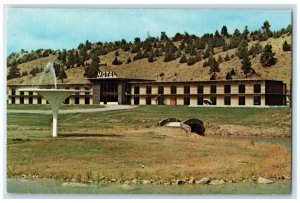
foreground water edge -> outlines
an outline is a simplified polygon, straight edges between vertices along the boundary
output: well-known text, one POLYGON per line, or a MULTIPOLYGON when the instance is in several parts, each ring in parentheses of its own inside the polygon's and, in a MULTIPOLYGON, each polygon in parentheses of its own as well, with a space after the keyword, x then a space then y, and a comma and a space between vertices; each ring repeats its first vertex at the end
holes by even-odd
POLYGON ((255 195, 263 194, 276 195, 284 194, 286 195, 291 193, 291 180, 285 180, 277 181, 272 184, 243 183, 225 183, 221 185, 199 185, 201 184, 193 185, 155 185, 151 184, 147 185, 140 185, 136 184, 128 185, 115 184, 101 185, 94 184, 86 185, 65 185, 62 181, 46 180, 11 179, 7 179, 7 193, 24 194, 222 194, 226 195, 229 194, 242 195, 240 194, 255 195))

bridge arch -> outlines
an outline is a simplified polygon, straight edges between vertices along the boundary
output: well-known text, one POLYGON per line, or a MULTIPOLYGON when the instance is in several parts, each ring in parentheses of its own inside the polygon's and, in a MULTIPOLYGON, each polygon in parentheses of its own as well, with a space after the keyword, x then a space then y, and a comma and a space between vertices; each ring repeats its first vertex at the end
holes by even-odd
POLYGON ((201 120, 192 118, 193 119, 187 119, 181 122, 191 127, 191 132, 193 132, 200 135, 204 136, 205 134, 205 129, 204 124, 201 120))

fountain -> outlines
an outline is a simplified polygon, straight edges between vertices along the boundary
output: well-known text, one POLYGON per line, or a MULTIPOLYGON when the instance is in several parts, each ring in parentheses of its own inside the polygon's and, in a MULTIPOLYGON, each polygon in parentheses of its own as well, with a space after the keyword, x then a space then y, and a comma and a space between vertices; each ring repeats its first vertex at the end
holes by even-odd
MULTIPOLYGON (((43 74, 47 73, 45 72, 49 70, 52 74, 54 78, 54 89, 50 89, 32 88, 22 88, 18 90, 21 91, 30 91, 38 93, 40 95, 46 99, 51 107, 53 116, 53 137, 57 137, 58 135, 58 115, 59 109, 64 100, 71 95, 75 93, 80 92, 80 90, 73 90, 57 89, 56 78, 55 72, 52 63, 47 63, 47 65, 45 66, 43 74)), ((40 81, 39 85, 40 85, 44 76, 42 74, 40 81)))

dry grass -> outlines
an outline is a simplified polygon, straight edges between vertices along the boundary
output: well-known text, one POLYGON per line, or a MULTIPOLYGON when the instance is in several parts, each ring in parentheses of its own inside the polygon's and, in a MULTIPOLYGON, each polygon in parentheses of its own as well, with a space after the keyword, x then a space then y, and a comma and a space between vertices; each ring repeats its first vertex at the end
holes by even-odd
POLYGON ((202 137, 194 135, 187 135, 183 130, 177 130, 150 128, 145 130, 131 131, 126 133, 120 137, 106 136, 108 137, 83 137, 85 138, 74 137, 54 139, 35 139, 21 143, 8 145, 8 176, 37 175, 40 177, 56 179, 70 179, 74 178, 83 182, 90 180, 97 181, 98 178, 102 176, 109 178, 128 180, 135 178, 141 179, 168 180, 189 177, 200 178, 205 177, 229 179, 246 179, 254 176, 275 177, 290 174, 290 151, 279 145, 258 143, 247 141, 238 141, 233 139, 227 138, 202 137), (140 167, 143 164, 145 168, 140 167))
MULTIPOLYGON (((125 64, 129 56, 132 59, 135 54, 121 50, 119 50, 119 60, 123 60, 123 64, 119 66, 111 65, 115 57, 114 52, 109 53, 105 56, 101 56, 101 64, 107 63, 107 67, 101 67, 103 71, 115 71, 119 77, 141 78, 152 79, 156 79, 156 75, 159 75, 162 71, 165 75, 162 80, 172 81, 203 80, 209 80, 210 76, 209 67, 203 68, 204 59, 201 61, 191 66, 187 66, 187 64, 180 64, 179 59, 165 63, 163 61, 163 57, 158 57, 156 61, 150 64, 147 59, 136 60, 129 64, 125 64)), ((258 56, 252 59, 251 60, 253 68, 257 71, 257 75, 252 78, 283 80, 287 85, 287 90, 290 90, 290 86, 292 63, 291 65, 292 59, 291 52, 282 52, 282 45, 286 39, 288 43, 291 43, 291 35, 275 39, 271 38, 264 42, 260 42, 263 46, 269 43, 273 46, 273 50, 276 54, 278 61, 274 66, 267 68, 262 67, 259 61, 260 57, 258 56)), ((218 73, 218 79, 225 79, 227 72, 233 68, 238 74, 235 78, 242 78, 246 77, 242 73, 240 67, 242 62, 236 57, 227 62, 220 63, 220 73, 218 73)), ((73 68, 67 71, 68 78, 65 81, 65 83, 85 83, 89 82, 82 76, 84 72, 83 68, 73 68)), ((44 65, 49 61, 55 62, 56 60, 53 56, 35 60, 21 65, 20 64, 21 72, 37 65, 44 65)), ((30 76, 20 78, 8 81, 8 84, 29 84, 34 79, 30 76)), ((213 56, 217 59, 220 54, 224 58, 228 52, 229 57, 236 52, 236 49, 232 49, 222 53, 219 49, 215 49, 216 54, 213 56)), ((249 49, 252 44, 257 42, 249 42, 249 49)))

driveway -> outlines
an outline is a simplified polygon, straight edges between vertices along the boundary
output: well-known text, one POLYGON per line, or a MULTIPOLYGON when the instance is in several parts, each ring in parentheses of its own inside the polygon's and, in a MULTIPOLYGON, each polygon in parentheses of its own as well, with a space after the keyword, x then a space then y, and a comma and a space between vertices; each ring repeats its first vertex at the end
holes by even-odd
MULTIPOLYGON (((103 107, 105 108, 101 108, 83 109, 79 109, 61 110, 60 109, 59 114, 79 113, 86 113, 101 112, 106 111, 121 110, 125 110, 135 108, 138 106, 122 105, 107 105, 103 107)), ((40 114, 52 114, 52 110, 7 110, 7 113, 23 113, 40 114)))

